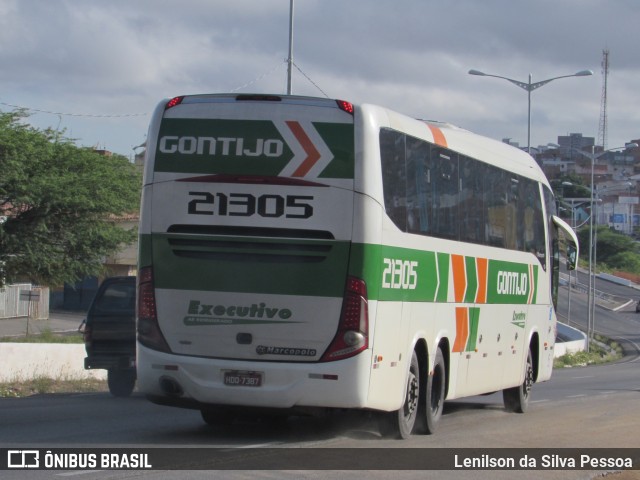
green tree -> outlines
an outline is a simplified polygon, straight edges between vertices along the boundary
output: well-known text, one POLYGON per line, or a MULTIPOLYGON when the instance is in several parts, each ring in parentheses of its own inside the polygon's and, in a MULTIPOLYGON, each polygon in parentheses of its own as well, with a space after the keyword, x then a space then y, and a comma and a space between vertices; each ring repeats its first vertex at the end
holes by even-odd
POLYGON ((590 190, 585 186, 584 181, 579 175, 570 173, 571 174, 565 174, 557 178, 549 181, 557 197, 564 198, 571 198, 590 197, 590 190))
POLYGON ((640 254, 632 252, 621 252, 609 258, 607 262, 608 266, 613 269, 618 270, 629 273, 640 274, 640 254))
MULTIPOLYGON (((640 273, 637 269, 640 264, 640 252, 638 248, 638 243, 628 236, 618 232, 606 226, 598 226, 594 231, 596 239, 596 260, 598 265, 604 264, 608 267, 634 273, 640 273)), ((589 236, 590 230, 587 226, 578 231, 578 236, 580 244, 580 250, 586 260, 589 255, 589 236)))
POLYGON ((52 130, 39 130, 23 123, 25 113, 19 112, 0 113, 0 215, 5 218, 0 225, 0 283, 26 280, 52 286, 75 281, 87 275, 97 275, 103 272, 102 260, 105 256, 115 253, 122 245, 134 242, 136 232, 123 230, 116 223, 116 218, 125 213, 135 212, 139 209, 140 176, 135 167, 123 155, 101 156, 91 149, 78 147, 69 139, 52 130))

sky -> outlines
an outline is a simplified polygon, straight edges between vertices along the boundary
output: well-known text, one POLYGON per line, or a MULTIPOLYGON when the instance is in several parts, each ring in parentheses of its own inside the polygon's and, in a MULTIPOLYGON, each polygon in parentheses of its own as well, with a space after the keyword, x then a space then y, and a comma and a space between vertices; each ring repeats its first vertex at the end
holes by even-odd
MULTIPOLYGON (((532 92, 531 146, 557 143, 557 136, 577 133, 598 138, 604 80, 601 63, 604 49, 609 51, 609 74, 607 78, 607 148, 615 148, 640 137, 640 0, 295 0, 292 93, 382 105, 417 118, 445 121, 498 140, 510 138, 524 148, 527 143, 527 92, 502 79, 468 75, 470 68, 528 83, 529 74, 534 82, 589 69, 593 76, 558 79, 532 92)), ((216 93, 286 93, 289 38, 289 0, 0 0, 0 111, 12 111, 16 106, 29 109, 28 122, 37 128, 56 128, 83 146, 105 149, 130 157, 145 140, 151 113, 160 100, 183 94, 216 93)))

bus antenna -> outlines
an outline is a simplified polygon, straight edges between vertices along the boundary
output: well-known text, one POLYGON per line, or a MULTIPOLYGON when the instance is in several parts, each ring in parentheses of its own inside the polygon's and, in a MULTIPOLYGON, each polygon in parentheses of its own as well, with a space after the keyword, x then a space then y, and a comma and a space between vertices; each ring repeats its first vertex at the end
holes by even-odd
POLYGON ((293 53, 293 27, 294 5, 294 0, 290 0, 290 8, 289 31, 289 52, 287 62, 288 66, 287 73, 287 95, 292 95, 292 75, 293 53))

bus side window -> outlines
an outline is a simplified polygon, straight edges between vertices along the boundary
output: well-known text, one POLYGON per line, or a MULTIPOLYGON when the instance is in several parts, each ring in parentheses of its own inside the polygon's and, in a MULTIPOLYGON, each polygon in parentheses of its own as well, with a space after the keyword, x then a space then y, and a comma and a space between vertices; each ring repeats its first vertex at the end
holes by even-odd
POLYGON ((487 168, 485 164, 473 160, 466 157, 460 156, 460 196, 459 211, 461 219, 460 224, 460 240, 480 244, 484 243, 485 239, 485 230, 486 221, 485 217, 484 192, 484 187, 483 183, 486 173, 487 168))
POLYGON ((430 144, 421 140, 408 137, 407 143, 407 232, 428 235, 432 233, 432 214, 433 196, 431 177, 430 144))
POLYGON ((433 165, 431 177, 433 184, 433 192, 432 201, 434 230, 434 234, 440 238, 444 238, 458 240, 459 236, 458 206, 459 200, 458 154, 452 151, 442 148, 431 148, 431 164, 433 165))
POLYGON ((406 201, 406 184, 405 141, 405 135, 399 133, 391 130, 383 129, 380 132, 380 150, 385 208, 386 213, 397 227, 402 231, 406 231, 407 202, 406 201))
POLYGON ((486 175, 484 181, 484 203, 486 210, 486 237, 485 244, 501 248, 506 248, 506 233, 507 229, 506 220, 506 208, 507 200, 504 193, 502 193, 505 177, 502 170, 495 167, 489 166, 486 171, 486 175))

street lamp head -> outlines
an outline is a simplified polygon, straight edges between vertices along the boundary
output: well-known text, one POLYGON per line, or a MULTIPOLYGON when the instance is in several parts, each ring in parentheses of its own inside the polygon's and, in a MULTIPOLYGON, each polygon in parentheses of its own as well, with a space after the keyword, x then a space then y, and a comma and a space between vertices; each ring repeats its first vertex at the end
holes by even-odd
POLYGON ((589 70, 583 70, 574 74, 574 76, 589 76, 593 75, 593 71, 589 70))
POLYGON ((480 71, 473 69, 472 69, 468 71, 468 74, 480 76, 486 76, 486 74, 480 71))

